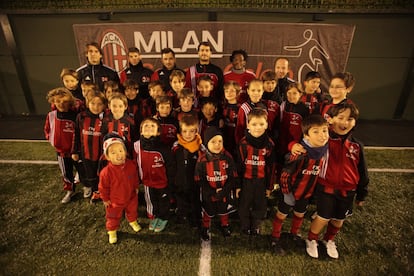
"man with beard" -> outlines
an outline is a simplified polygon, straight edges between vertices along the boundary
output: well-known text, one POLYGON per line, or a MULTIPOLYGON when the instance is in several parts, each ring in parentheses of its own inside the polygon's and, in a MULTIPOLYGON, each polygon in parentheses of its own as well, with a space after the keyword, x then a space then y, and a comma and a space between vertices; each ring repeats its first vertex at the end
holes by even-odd
POLYGON ((122 84, 127 79, 132 79, 138 83, 139 87, 139 98, 145 99, 149 97, 148 85, 151 80, 151 75, 154 73, 151 69, 144 67, 140 53, 139 49, 135 47, 128 48, 128 60, 129 64, 120 74, 120 79, 122 84))
POLYGON ((211 79, 213 83, 214 87, 211 95, 220 102, 223 98, 223 86, 224 82, 223 73, 221 68, 211 63, 210 60, 212 52, 211 51, 211 46, 209 42, 201 42, 198 47, 199 62, 188 69, 186 73, 186 87, 190 88, 193 92, 196 97, 198 97, 197 92, 197 79, 204 75, 208 75, 211 79))

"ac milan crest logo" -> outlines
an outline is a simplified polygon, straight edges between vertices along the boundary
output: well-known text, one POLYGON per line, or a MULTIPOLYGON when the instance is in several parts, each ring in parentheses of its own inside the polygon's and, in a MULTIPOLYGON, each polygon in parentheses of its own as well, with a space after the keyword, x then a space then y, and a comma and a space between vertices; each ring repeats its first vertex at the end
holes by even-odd
POLYGON ((101 42, 101 47, 103 51, 103 63, 109 66, 114 69, 118 72, 122 71, 127 65, 127 51, 126 44, 123 39, 121 35, 114 30, 106 30, 103 34, 101 42))

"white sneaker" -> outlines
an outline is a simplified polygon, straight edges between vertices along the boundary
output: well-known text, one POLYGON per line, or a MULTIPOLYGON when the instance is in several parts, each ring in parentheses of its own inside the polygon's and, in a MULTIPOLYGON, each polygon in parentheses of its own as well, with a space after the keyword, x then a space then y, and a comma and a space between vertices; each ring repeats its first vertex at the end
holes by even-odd
POLYGON ((332 240, 326 241, 324 240, 322 241, 326 248, 328 256, 334 259, 338 259, 339 257, 339 253, 338 253, 336 245, 334 241, 332 240))
POLYGON ((88 198, 91 197, 92 193, 92 188, 90 187, 83 187, 83 196, 84 198, 88 198))
POLYGON ((306 245, 306 250, 307 254, 313 258, 318 258, 318 242, 315 240, 310 240, 306 239, 305 241, 306 245))
POLYGON ((72 191, 67 191, 66 195, 65 195, 61 201, 61 203, 65 204, 69 202, 70 202, 71 198, 73 197, 75 193, 72 191))

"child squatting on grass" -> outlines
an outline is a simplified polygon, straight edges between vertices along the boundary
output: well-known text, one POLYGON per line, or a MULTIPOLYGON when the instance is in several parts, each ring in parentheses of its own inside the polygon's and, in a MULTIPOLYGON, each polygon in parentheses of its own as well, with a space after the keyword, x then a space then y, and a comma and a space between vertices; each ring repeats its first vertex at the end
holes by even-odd
POLYGON ((106 226, 109 237, 109 243, 113 244, 117 242, 117 231, 124 211, 129 224, 135 232, 141 231, 141 226, 137 223, 138 195, 139 180, 137 172, 137 166, 135 162, 127 158, 127 151, 123 140, 118 136, 110 134, 106 136, 103 145, 103 149, 105 156, 108 161, 108 165, 100 172, 99 190, 101 198, 105 207, 106 213, 106 226))

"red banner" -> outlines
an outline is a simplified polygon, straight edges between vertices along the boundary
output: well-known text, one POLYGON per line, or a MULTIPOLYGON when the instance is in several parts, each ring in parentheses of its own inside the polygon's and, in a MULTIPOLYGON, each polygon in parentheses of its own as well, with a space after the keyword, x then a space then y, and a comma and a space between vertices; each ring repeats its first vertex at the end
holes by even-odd
POLYGON ((104 63, 118 71, 122 70, 127 64, 127 48, 134 46, 140 49, 143 61, 146 66, 154 70, 162 66, 160 60, 160 52, 162 48, 169 47, 175 51, 178 67, 184 69, 198 61, 197 48, 198 44, 203 41, 209 41, 212 46, 212 62, 227 71, 231 66, 229 59, 232 51, 238 49, 244 49, 249 53, 247 68, 255 73, 259 78, 266 70, 274 70, 274 60, 279 57, 285 57, 289 59, 291 70, 291 77, 301 82, 308 71, 319 71, 323 77, 322 86, 326 88, 331 76, 337 72, 343 72, 346 67, 355 29, 355 26, 330 24, 252 23, 217 22, 191 22, 163 23, 124 23, 102 24, 77 24, 73 26, 79 57, 80 64, 85 64, 85 44, 94 41, 99 43, 104 52, 104 63))

